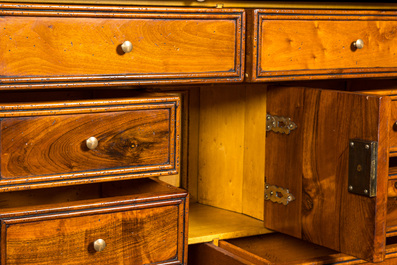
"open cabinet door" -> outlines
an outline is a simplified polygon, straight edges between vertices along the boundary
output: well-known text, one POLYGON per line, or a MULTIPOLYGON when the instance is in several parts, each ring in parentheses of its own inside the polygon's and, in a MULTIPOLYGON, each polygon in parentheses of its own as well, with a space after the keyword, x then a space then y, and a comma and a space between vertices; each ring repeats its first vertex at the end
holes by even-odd
POLYGON ((388 126, 390 111, 390 99, 385 97, 329 90, 293 87, 269 87, 267 99, 267 113, 273 116, 267 119, 275 122, 269 123, 266 141, 266 167, 265 224, 267 228, 287 234, 372 262, 383 261, 385 252, 385 242, 388 165, 388 126), (276 116, 290 118, 292 122, 279 118, 279 123, 276 116), (349 181, 349 166, 352 175, 349 181), (353 157, 349 165, 349 154, 353 157), (280 127, 271 129, 272 125, 280 127), (372 181, 371 186, 366 182, 372 181))

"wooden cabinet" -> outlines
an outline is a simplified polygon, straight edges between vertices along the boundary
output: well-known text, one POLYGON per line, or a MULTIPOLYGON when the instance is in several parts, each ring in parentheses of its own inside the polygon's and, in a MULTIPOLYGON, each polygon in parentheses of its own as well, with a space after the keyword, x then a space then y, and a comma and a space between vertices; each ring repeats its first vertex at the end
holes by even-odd
POLYGON ((79 4, 48 4, 42 3, 0 3, 0 158, 0 176, 1 264, 186 264, 189 247, 190 264, 327 264, 332 263, 365 264, 369 262, 392 264, 396 259, 397 212, 396 159, 397 143, 395 81, 397 65, 396 49, 397 7, 377 4, 366 6, 361 3, 324 6, 320 3, 306 4, 231 1, 182 3, 174 1, 122 1, 90 3, 86 0, 78 0, 79 4), (359 79, 376 77, 392 79, 356 89, 359 79))

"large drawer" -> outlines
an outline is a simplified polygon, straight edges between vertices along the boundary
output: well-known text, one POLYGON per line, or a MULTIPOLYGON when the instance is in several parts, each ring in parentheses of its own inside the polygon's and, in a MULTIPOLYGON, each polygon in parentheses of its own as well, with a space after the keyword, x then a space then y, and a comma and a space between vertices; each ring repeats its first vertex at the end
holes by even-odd
POLYGON ((241 265, 305 265, 309 264, 313 265, 336 264, 372 264, 389 265, 396 264, 397 260, 397 256, 395 252, 397 248, 395 242, 387 246, 387 252, 385 261, 378 263, 371 263, 313 244, 281 234, 276 233, 267 235, 227 240, 216 241, 217 245, 210 243, 189 246, 189 265, 220 265, 224 264, 241 265))
MULTIPOLYGON (((76 195, 69 192, 69 197, 65 196, 64 202, 56 204, 34 204, 23 207, 9 208, 3 208, 0 213, 1 227, 1 264, 134 264, 138 265, 147 264, 186 264, 187 244, 187 219, 188 201, 186 192, 152 179, 144 179, 136 181, 126 181, 118 184, 106 183, 102 185, 85 185, 81 190, 74 187, 76 195), (79 200, 85 197, 90 199, 79 200)), ((51 190, 40 195, 40 190, 36 190, 29 195, 40 197, 44 201, 55 193, 51 190)))
POLYGON ((39 187, 51 185, 65 185, 131 178, 176 174, 179 168, 180 130, 180 100, 178 96, 169 97, 135 98, 120 98, 97 100, 87 100, 79 101, 2 104, 0 112, 1 175, 0 186, 1 191, 39 187))
POLYGON ((27 6, 2 3, 0 7, 0 40, 2 47, 0 54, 0 88, 11 88, 96 86, 100 85, 107 86, 130 84, 185 83, 203 82, 242 81, 244 69, 244 29, 245 15, 243 10, 219 9, 144 8, 135 7, 32 5, 27 6))
POLYGON ((397 75, 397 36, 396 32, 397 22, 397 12, 321 10, 270 10, 255 10, 252 15, 254 22, 249 30, 252 38, 247 40, 250 53, 249 62, 247 66, 251 81, 299 80, 306 79, 352 78, 363 77, 388 77, 397 75))

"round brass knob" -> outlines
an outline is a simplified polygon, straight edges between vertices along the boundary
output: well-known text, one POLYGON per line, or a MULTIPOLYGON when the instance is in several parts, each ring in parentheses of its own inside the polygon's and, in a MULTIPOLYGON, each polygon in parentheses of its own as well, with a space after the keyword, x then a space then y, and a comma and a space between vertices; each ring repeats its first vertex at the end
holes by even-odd
POLYGON ((364 41, 360 39, 356 40, 353 44, 355 48, 356 47, 358 49, 362 49, 364 46, 364 41))
POLYGON ((91 137, 86 140, 86 145, 88 149, 93 150, 98 146, 98 142, 97 138, 93 137, 91 137))
POLYGON ((106 244, 104 240, 102 239, 98 239, 93 243, 95 251, 99 252, 104 250, 106 246, 106 244))
POLYGON ((121 46, 122 49, 124 53, 128 53, 131 52, 133 47, 131 42, 129 41, 125 41, 121 46))

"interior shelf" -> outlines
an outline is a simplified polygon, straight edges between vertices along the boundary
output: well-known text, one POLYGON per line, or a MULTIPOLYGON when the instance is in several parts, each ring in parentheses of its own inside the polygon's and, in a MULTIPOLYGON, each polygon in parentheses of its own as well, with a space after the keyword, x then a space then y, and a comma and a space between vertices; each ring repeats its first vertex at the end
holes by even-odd
POLYGON ((216 239, 227 239, 271 233, 272 231, 265 228, 263 223, 264 222, 246 215, 225 210, 197 203, 190 204, 189 215, 189 238, 188 243, 191 244, 210 242, 216 239))

